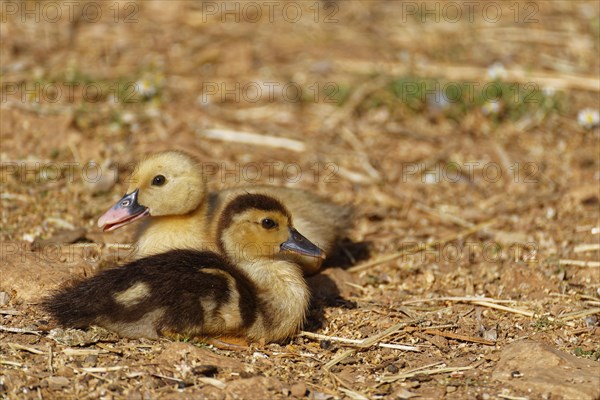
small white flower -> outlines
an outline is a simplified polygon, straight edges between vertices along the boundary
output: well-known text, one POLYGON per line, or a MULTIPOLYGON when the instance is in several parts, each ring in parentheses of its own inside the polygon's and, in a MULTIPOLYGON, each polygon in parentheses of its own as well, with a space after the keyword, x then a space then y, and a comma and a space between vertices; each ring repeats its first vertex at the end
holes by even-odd
POLYGON ((547 97, 554 97, 554 96, 556 93, 556 88, 555 88, 551 86, 547 86, 542 89, 543 94, 547 97))
POLYGON ((119 123, 117 122, 112 122, 109 126, 110 131, 113 133, 119 132, 121 127, 119 123))
POLYGON ((147 107, 145 111, 146 116, 153 118, 161 117, 160 116, 160 110, 157 106, 153 105, 147 107))
POLYGON ((600 115, 598 111, 590 108, 587 108, 580 111, 577 118, 579 125, 586 129, 590 129, 595 127, 599 125, 600 121, 600 115))
POLYGON ((482 111, 484 115, 495 115, 499 113, 501 109, 501 106, 499 101, 495 101, 497 102, 486 102, 482 107, 482 111))
POLYGON ((134 133, 136 133, 140 131, 140 124, 136 122, 130 125, 130 131, 134 133))
POLYGON ((439 180, 436 173, 431 171, 429 171, 424 174, 423 182, 426 184, 436 184, 440 181, 439 180))
POLYGON ((507 78, 508 74, 506 69, 502 63, 497 62, 488 67, 487 72, 487 76, 490 80, 494 81, 499 80, 503 80, 507 78))
POLYGON ((133 113, 129 112, 126 112, 122 114, 121 119, 123 123, 127 124, 131 124, 135 122, 135 116, 133 113))
POLYGON ((141 79, 143 80, 138 80, 135 84, 136 90, 139 94, 145 97, 149 97, 155 94, 156 92, 156 88, 152 82, 150 80, 146 79, 141 79))
POLYGON ((451 106, 451 102, 447 96, 443 91, 437 90, 436 92, 431 94, 427 96, 427 102, 429 107, 434 110, 446 110, 451 106))
POLYGON ((35 235, 28 233, 24 234, 23 233, 22 240, 32 243, 35 239, 36 238, 35 235))

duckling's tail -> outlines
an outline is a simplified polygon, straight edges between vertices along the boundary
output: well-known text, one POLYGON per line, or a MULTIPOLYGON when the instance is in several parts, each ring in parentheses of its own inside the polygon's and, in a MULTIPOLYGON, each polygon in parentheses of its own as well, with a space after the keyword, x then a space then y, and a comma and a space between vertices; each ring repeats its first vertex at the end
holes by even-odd
POLYGON ((101 280, 92 278, 93 279, 75 281, 61 287, 42 300, 41 307, 47 312, 61 325, 66 327, 83 328, 95 323, 99 316, 106 314, 109 307, 106 288, 101 284, 101 280))

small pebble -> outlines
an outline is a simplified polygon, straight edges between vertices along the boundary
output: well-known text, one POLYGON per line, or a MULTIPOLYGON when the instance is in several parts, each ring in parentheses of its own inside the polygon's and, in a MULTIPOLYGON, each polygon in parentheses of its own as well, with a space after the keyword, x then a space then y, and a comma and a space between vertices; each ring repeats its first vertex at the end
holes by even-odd
POLYGON ((421 383, 417 381, 406 381, 401 384, 402 386, 414 389, 418 388, 422 385, 419 384, 421 383))
POLYGON ((177 383, 177 388, 179 389, 183 389, 185 388, 193 385, 193 383, 182 381, 177 383))
POLYGON ((113 392, 116 392, 121 390, 121 387, 119 385, 112 383, 108 385, 108 389, 113 392))
POLYGON ((457 387, 455 386, 447 386, 446 389, 446 393, 452 393, 456 391, 457 389, 457 387))
POLYGON ((396 373, 400 370, 398 368, 395 364, 391 364, 386 367, 386 370, 391 373, 396 373))
POLYGON ((332 342, 329 340, 324 340, 320 341, 320 348, 325 350, 331 348, 332 346, 332 342))
POLYGON ((306 395, 307 389, 306 384, 302 382, 301 382, 294 384, 291 388, 291 392, 292 396, 300 398, 304 397, 306 395))
POLYGON ((132 391, 134 392, 129 392, 126 397, 126 400, 143 400, 143 398, 141 393, 137 391, 132 391))
POLYGON ((50 390, 59 390, 65 387, 69 386, 69 379, 65 377, 59 376, 54 376, 47 378, 48 386, 50 390))
POLYGON ((10 299, 10 297, 8 294, 8 293, 2 291, 1 293, 0 291, 0 306, 5 306, 9 303, 10 299))
POLYGON ((409 399, 413 397, 417 397, 418 395, 406 389, 402 388, 400 388, 400 389, 393 393, 391 397, 393 399, 398 399, 400 400, 409 399))
POLYGON ((86 367, 93 367, 96 365, 98 358, 98 356, 96 355, 87 355, 83 361, 83 365, 86 367))
POLYGON ((74 372, 72 368, 68 368, 65 366, 61 366, 56 369, 55 373, 61 377, 69 378, 73 378, 75 376, 74 372))
POLYGON ((497 341, 498 337, 497 329, 493 328, 489 330, 485 330, 483 334, 483 338, 486 340, 492 341, 493 342, 497 341))
POLYGON ((92 194, 104 193, 109 191, 116 184, 117 180, 115 176, 114 171, 110 168, 112 164, 111 160, 106 160, 100 165, 92 161, 85 166, 88 167, 90 176, 83 174, 84 181, 92 194))

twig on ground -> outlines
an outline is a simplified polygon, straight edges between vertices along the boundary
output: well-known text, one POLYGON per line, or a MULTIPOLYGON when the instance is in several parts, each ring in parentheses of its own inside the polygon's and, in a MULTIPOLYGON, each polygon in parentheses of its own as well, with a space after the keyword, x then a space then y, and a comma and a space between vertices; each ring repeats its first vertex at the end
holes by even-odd
POLYGON ((325 364, 323 365, 323 369, 328 370, 332 367, 338 363, 356 352, 355 348, 350 350, 347 350, 338 355, 331 360, 325 364))
POLYGON ((476 343, 492 346, 494 346, 496 343, 492 341, 468 336, 454 333, 450 332, 443 332, 436 329, 429 329, 422 332, 428 334, 435 335, 457 340, 476 343))
POLYGON ((36 335, 41 336, 42 332, 40 331, 35 331, 22 328, 18 328, 1 325, 0 326, 0 331, 3 331, 13 333, 19 333, 32 334, 36 335))
POLYGON ((198 381, 211 385, 219 389, 225 389, 227 384, 217 379, 208 377, 200 377, 199 376, 198 381))
POLYGON ((246 132, 218 129, 210 129, 206 130, 199 130, 198 133, 207 138, 229 142, 233 142, 261 146, 266 146, 276 148, 281 148, 296 152, 304 152, 306 148, 305 143, 297 140, 286 138, 246 132))
POLYGON ((110 367, 88 367, 78 368, 77 370, 84 372, 90 373, 109 372, 117 371, 128 368, 127 366, 114 366, 110 367))
POLYGON ((106 354, 110 352, 106 350, 86 349, 81 349, 67 348, 62 350, 63 353, 69 356, 82 356, 93 355, 106 354))
POLYGON ((329 374, 333 377, 336 382, 340 384, 340 385, 344 387, 338 389, 354 400, 368 400, 368 397, 352 389, 351 385, 343 379, 335 374, 330 372, 329 374))
POLYGON ((18 367, 23 367, 24 365, 24 364, 17 362, 6 360, 4 360, 0 359, 0 365, 8 365, 18 367))
POLYGON ((498 397, 503 399, 510 400, 531 400, 527 397, 513 396, 505 394, 498 394, 498 397))
MULTIPOLYGON (((300 333, 300 336, 321 340, 326 340, 340 343, 345 344, 350 346, 357 345, 362 346, 364 340, 360 339, 353 339, 345 338, 334 336, 330 336, 304 331, 300 333)), ((421 352, 420 348, 413 346, 404 345, 389 343, 377 343, 376 345, 380 347, 396 349, 401 350, 408 351, 421 352)))
MULTIPOLYGON (((412 320, 407 322, 399 323, 373 336, 361 340, 357 343, 352 344, 361 349, 365 349, 370 347, 384 338, 388 336, 397 332, 406 326, 414 324, 420 322, 420 320, 412 320)), ((322 367, 328 370, 338 363, 358 350, 353 349, 344 352, 328 362, 322 367)), ((301 332, 303 333, 309 333, 307 332, 301 332)), ((316 334, 309 334, 312 335, 316 334)))
POLYGON ((600 262, 596 261, 577 260, 567 259, 560 259, 559 261, 559 265, 572 266, 582 267, 599 268, 600 266, 600 262))
POLYGON ((54 374, 53 361, 53 353, 51 345, 48 344, 47 349, 48 347, 48 371, 51 373, 49 374, 54 374))
POLYGON ((471 302, 476 301, 484 301, 492 303, 515 303, 515 300, 503 300, 484 297, 438 297, 434 298, 415 299, 402 302, 402 304, 408 304, 428 302, 441 301, 471 302))
POLYGON ((582 318, 590 315, 599 314, 600 312, 600 308, 595 308, 591 309, 588 309, 561 315, 557 319, 562 322, 570 321, 576 319, 582 318))
MULTIPOLYGON (((529 317, 534 318, 539 315, 532 312, 522 310, 501 305, 483 301, 473 301, 470 303, 482 306, 492 308, 517 314, 529 317)), ((554 318, 548 317, 549 321, 554 321, 554 318)))
POLYGON ((8 343, 8 345, 11 349, 16 350, 20 350, 29 352, 35 354, 45 354, 45 352, 33 347, 26 346, 15 343, 8 343))
POLYGON ((19 311, 10 309, 11 310, 0 310, 0 315, 21 315, 21 313, 19 311))
MULTIPOLYGON (((103 343, 98 342, 97 344, 96 342, 96 346, 102 349, 107 352, 115 353, 116 354, 121 355, 123 354, 123 350, 119 349, 116 349, 107 345, 103 343)), ((143 346, 139 346, 137 347, 141 347, 143 346)))
POLYGON ((349 397, 354 400, 368 400, 368 397, 365 396, 353 390, 345 388, 340 388, 339 390, 344 393, 349 397))
MULTIPOLYGON (((432 62, 415 64, 409 63, 354 60, 344 59, 343 63, 336 63, 336 70, 353 73, 367 74, 380 73, 395 76, 400 76, 410 74, 414 76, 427 78, 432 76, 452 80, 486 80, 487 68, 462 65, 452 65, 432 62)), ((597 77, 541 71, 535 71, 513 68, 506 68, 507 76, 505 80, 509 82, 528 83, 534 82, 543 87, 552 87, 556 89, 575 89, 596 92, 600 91, 600 81, 597 77)))
POLYGON ((583 252, 600 251, 600 244, 581 244, 574 247, 574 252, 577 253, 583 252))
POLYGON ((472 365, 471 366, 461 367, 448 367, 435 369, 425 370, 421 370, 410 372, 389 376, 383 377, 380 382, 389 383, 394 382, 398 380, 410 378, 419 375, 430 375, 446 373, 468 370, 472 369, 476 366, 472 365))
POLYGON ((369 175, 373 182, 381 182, 381 174, 377 169, 373 167, 365 150, 365 146, 359 139, 355 133, 346 127, 341 128, 341 135, 352 147, 357 154, 360 163, 365 171, 369 175))

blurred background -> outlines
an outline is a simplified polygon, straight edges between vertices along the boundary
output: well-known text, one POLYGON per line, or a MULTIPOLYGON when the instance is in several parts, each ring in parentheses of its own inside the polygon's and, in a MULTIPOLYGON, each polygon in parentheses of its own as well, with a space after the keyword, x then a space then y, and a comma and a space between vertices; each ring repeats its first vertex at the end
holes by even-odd
MULTIPOLYGON (((145 1, 2 1, 0 35, 2 206, 0 241, 17 245, 3 250, 3 263, 20 267, 33 241, 48 239, 62 230, 83 230, 85 240, 99 245, 129 242, 135 229, 129 227, 105 236, 95 226, 97 218, 124 193, 133 163, 148 152, 180 148, 200 157, 211 189, 258 182, 305 188, 358 208, 352 240, 370 243, 372 260, 408 246, 438 240, 487 222, 491 225, 470 238, 477 244, 468 255, 460 238, 457 258, 443 253, 398 257, 344 276, 363 288, 342 293, 360 304, 375 304, 384 309, 411 297, 481 295, 525 301, 529 309, 553 310, 554 315, 587 307, 580 296, 597 297, 598 268, 580 267, 598 261, 599 109, 599 59, 600 7, 598 1, 424 2, 398 1, 145 1), (493 240, 495 251, 482 245, 493 240)), ((392 324, 395 313, 351 317, 376 330, 392 324)), ((577 335, 578 343, 564 341, 556 346, 572 353, 575 346, 592 349, 594 342, 577 335)), ((343 316, 327 311, 325 319, 349 336, 343 316)), ((461 323, 466 333, 478 335, 481 319, 461 323)), ((517 335, 511 315, 500 336, 505 339, 517 335)), ((488 316, 498 323, 507 315, 488 316)), ((356 386, 371 393, 367 382, 356 386)))
MULTIPOLYGON (((142 154, 171 148, 186 149, 206 162, 214 185, 260 181, 305 186, 348 202, 358 197, 360 204, 382 204, 373 186, 394 197, 407 194, 430 205, 458 206, 443 186, 473 196, 470 202, 489 197, 495 189, 528 192, 549 182, 572 182, 572 174, 597 184, 597 130, 590 130, 598 112, 598 3, 591 1, 525 2, 502 3, 334 1, 261 3, 257 2, 163 1, 71 2, 8 2, 2 4, 1 46, 2 100, 2 161, 42 162, 25 177, 39 182, 28 189, 37 192, 44 186, 46 214, 57 214, 73 223, 89 223, 111 200, 81 201, 89 195, 123 192, 112 187, 142 154), (263 135, 265 139, 238 137, 226 131, 263 135), (72 174, 73 185, 54 178, 72 174), (288 138, 296 142, 271 143, 274 138, 288 138), (537 186, 522 183, 528 176, 537 182, 537 186), (587 116, 577 116, 584 109, 590 109, 587 116), (441 185, 423 185, 429 179, 441 185)), ((15 213, 2 223, 22 234, 36 226, 37 213, 15 213)), ((2 236, 16 237, 3 229, 2 236)), ((13 188, 22 193, 26 185, 13 188)))

